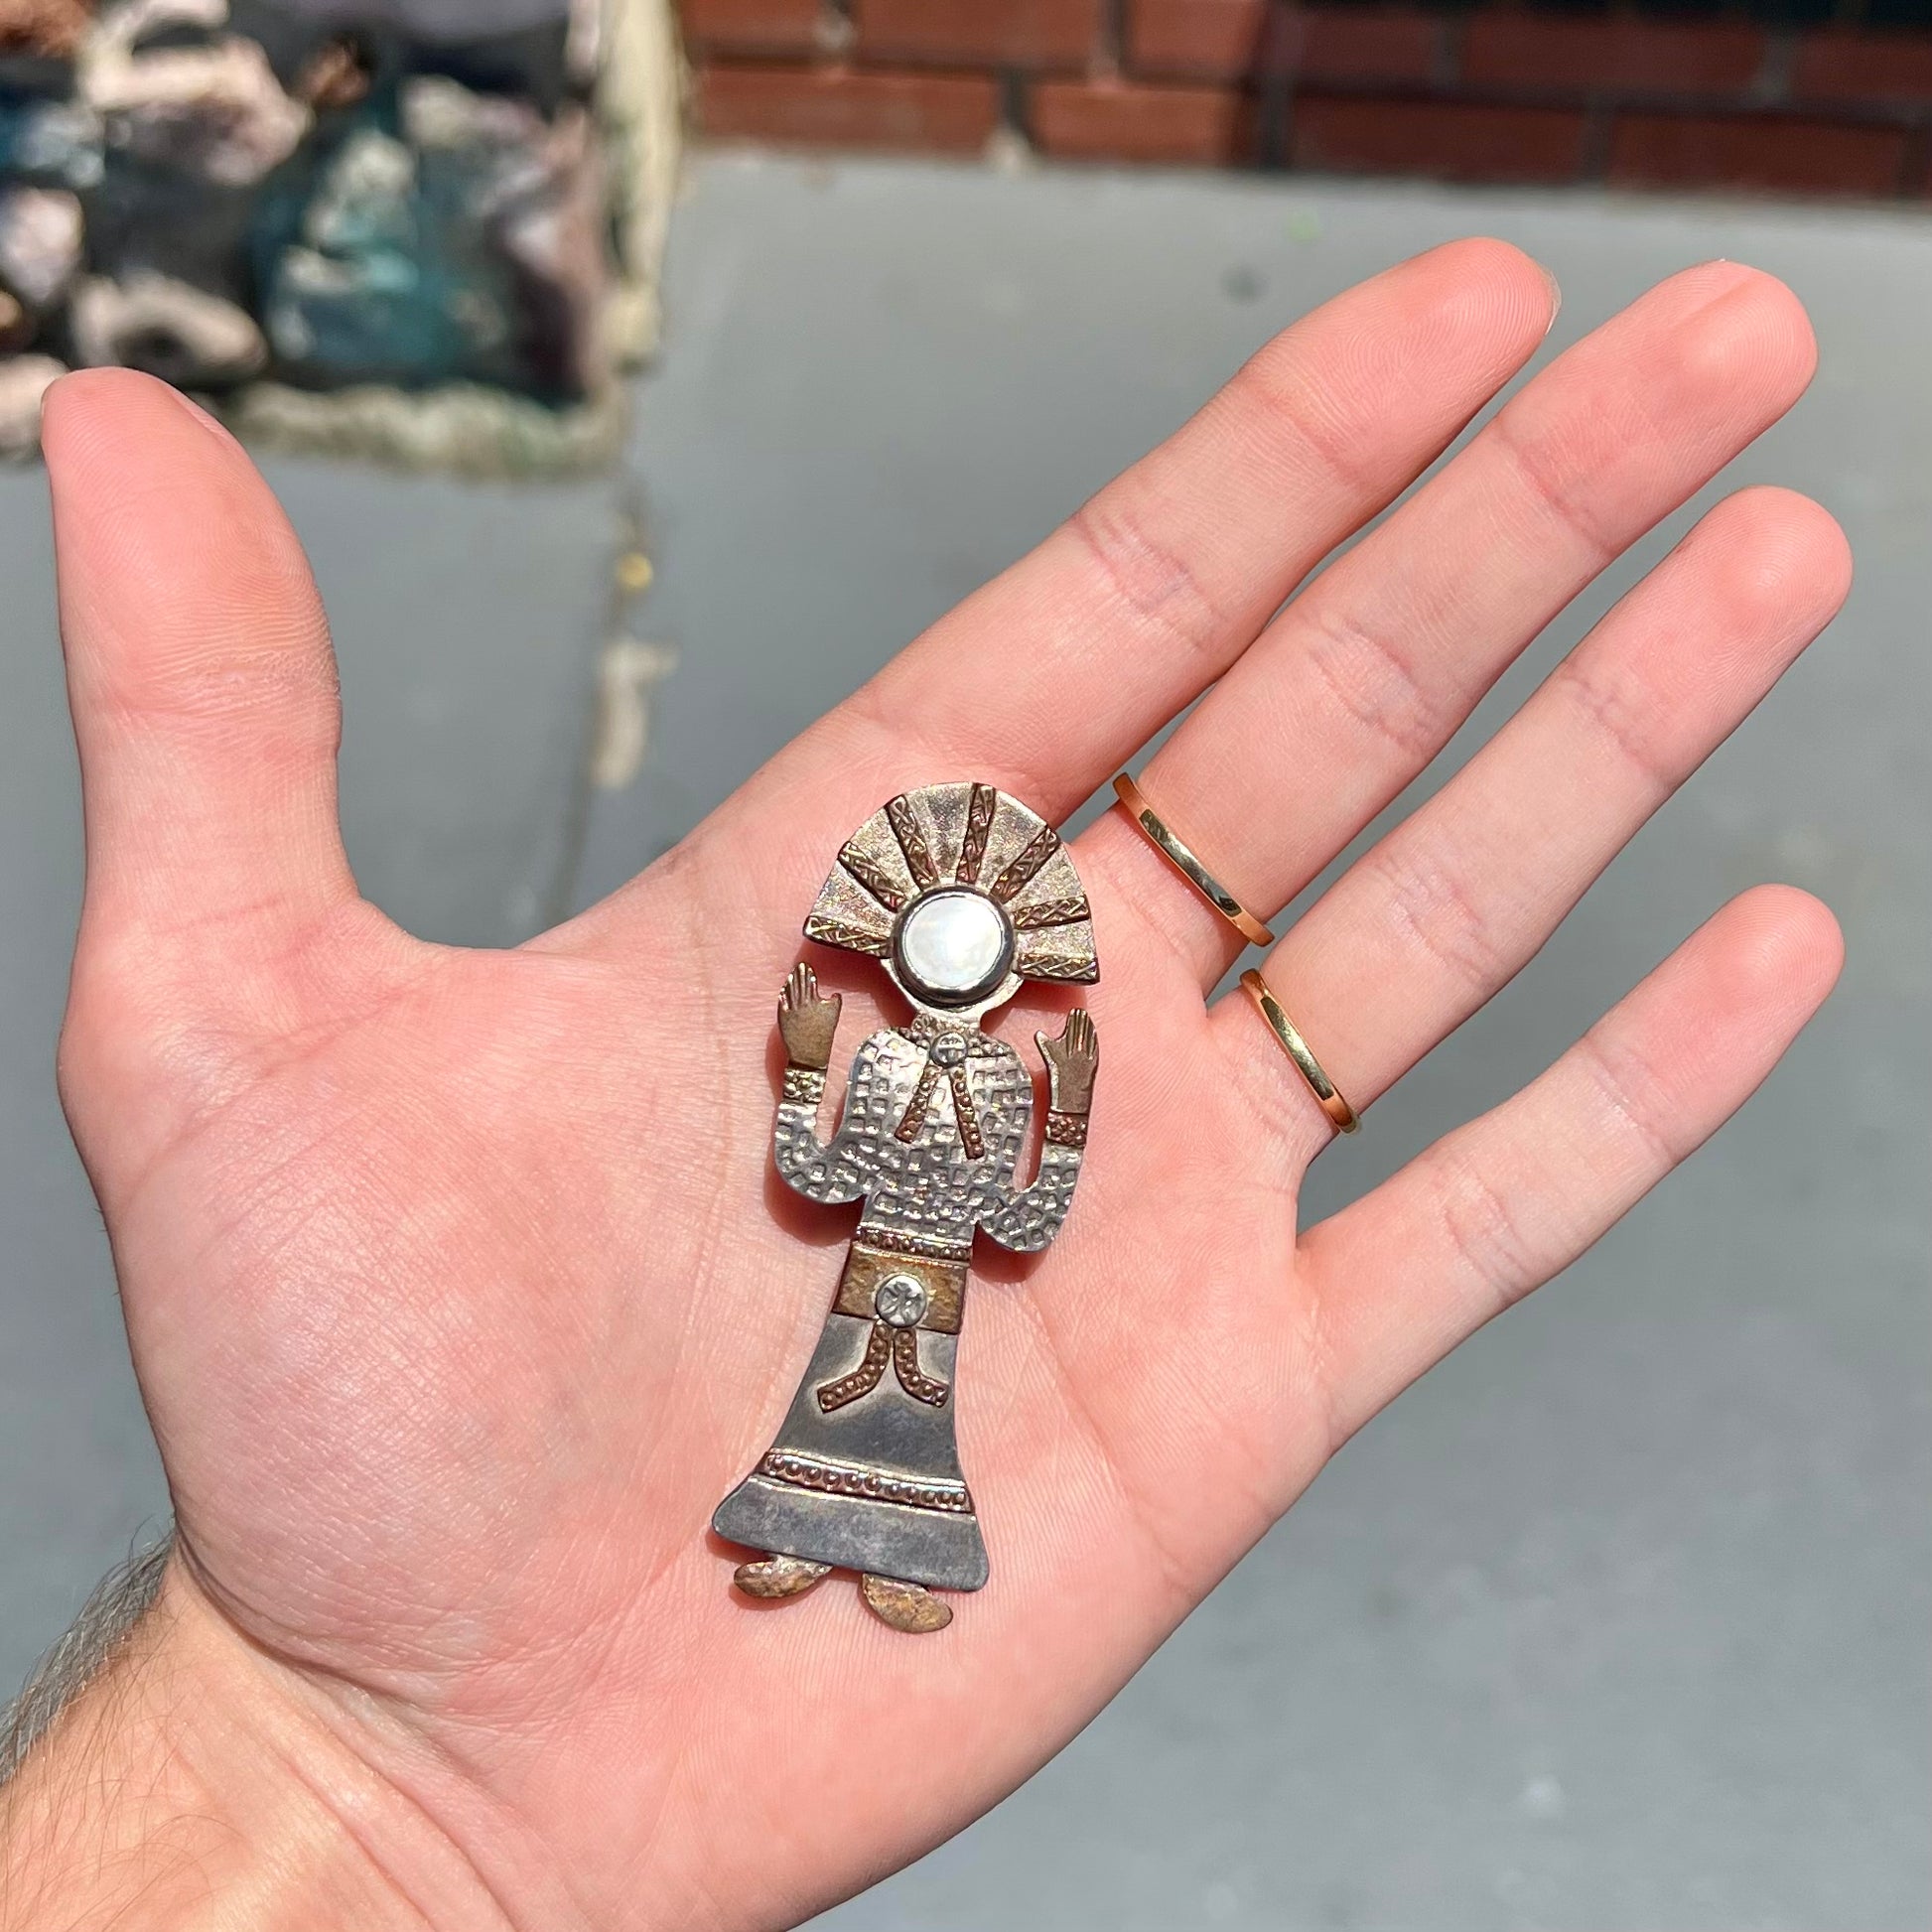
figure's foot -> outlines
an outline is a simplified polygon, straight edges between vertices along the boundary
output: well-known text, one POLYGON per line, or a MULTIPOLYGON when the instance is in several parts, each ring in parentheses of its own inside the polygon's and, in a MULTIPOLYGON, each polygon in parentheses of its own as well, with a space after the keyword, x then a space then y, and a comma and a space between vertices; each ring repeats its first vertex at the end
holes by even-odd
POLYGON ((868 1607, 892 1628, 909 1634, 932 1633, 944 1628, 952 1621, 952 1611, 946 1603, 919 1585, 872 1575, 862 1575, 860 1582, 861 1593, 868 1607))
POLYGON ((733 1578, 737 1587, 749 1595, 762 1599, 783 1599, 803 1594, 817 1586, 829 1573, 832 1566, 783 1555, 774 1555, 763 1560, 739 1566, 733 1578))

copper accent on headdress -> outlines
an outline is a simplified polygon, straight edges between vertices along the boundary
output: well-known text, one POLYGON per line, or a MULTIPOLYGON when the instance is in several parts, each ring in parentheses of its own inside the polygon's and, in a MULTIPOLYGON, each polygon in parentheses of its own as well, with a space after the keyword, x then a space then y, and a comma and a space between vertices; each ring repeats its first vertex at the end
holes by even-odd
POLYGON ((890 953, 892 946, 891 935, 871 933, 832 917, 821 915, 816 911, 807 917, 804 929, 807 937, 829 945, 883 958, 890 953))
POLYGON ((840 862, 847 872, 890 912, 897 913, 903 906, 907 898, 884 869, 856 844, 849 844, 840 853, 840 862))
POLYGON ((1010 914, 1015 929, 1022 932, 1090 919, 1091 909, 1082 893, 1066 897, 1039 901, 1031 905, 1011 909, 1010 914))
POLYGON ((1061 840, 1050 827, 1042 825, 1032 841, 998 878, 991 890, 992 897, 1004 905, 1017 896, 1060 850, 1061 840))
POLYGON ((1089 983, 1098 977, 1090 949, 1086 945, 1070 944, 1054 946, 1043 943, 1030 949, 1023 948, 1016 958, 1016 969, 1026 977, 1038 980, 1079 984, 1089 983))
POLYGON ((962 886, 972 886, 977 884, 999 795, 993 786, 975 782, 972 788, 965 833, 955 873, 955 883, 962 886))
POLYGON ((914 881, 921 892, 938 884, 939 874, 913 812, 909 797, 903 794, 890 801, 886 809, 889 821, 914 881))

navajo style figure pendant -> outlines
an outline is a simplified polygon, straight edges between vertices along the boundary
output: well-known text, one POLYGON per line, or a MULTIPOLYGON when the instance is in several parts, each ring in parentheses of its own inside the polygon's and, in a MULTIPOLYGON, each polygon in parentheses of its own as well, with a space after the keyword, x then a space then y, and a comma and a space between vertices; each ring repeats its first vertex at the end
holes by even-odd
POLYGON ((714 1515, 718 1534, 766 1554, 735 1573, 739 1587, 760 1598, 800 1595, 838 1567, 859 1573, 864 1601, 891 1626, 913 1633, 941 1629, 952 1614, 933 1589, 976 1590, 988 1581, 987 1553, 956 1450, 954 1365, 975 1231, 1020 1253, 1044 1250, 1064 1223, 1080 1169, 1099 1047, 1090 1017, 1075 1009, 1056 1037, 1036 1035, 1050 1086, 1039 1171, 1026 1186, 1017 1177, 1035 1107, 1034 1081, 1020 1054, 981 1027, 1026 981, 1093 983, 1099 972, 1088 903, 1059 836, 1026 805, 982 782, 927 786, 892 799, 847 841, 804 925, 809 939, 877 957, 914 1010, 909 1024, 873 1034, 853 1060, 840 1126, 829 1143, 819 1140, 818 1119, 840 1007, 801 963, 783 988, 777 1016, 788 1058, 774 1136, 775 1165, 788 1185, 815 1202, 865 1202, 818 1344, 774 1445, 714 1515))

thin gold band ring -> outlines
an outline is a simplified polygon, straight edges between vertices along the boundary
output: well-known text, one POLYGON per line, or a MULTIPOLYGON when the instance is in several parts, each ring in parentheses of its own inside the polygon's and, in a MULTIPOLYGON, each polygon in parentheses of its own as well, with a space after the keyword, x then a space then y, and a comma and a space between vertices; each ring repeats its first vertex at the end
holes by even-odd
POLYGON ((1179 875, 1251 945, 1272 945, 1275 934, 1243 905, 1209 871, 1153 808, 1130 775, 1123 771, 1113 781, 1114 789, 1136 827, 1179 875))
POLYGON ((1253 1000, 1273 1034, 1301 1073, 1329 1119, 1342 1134, 1354 1133, 1360 1127, 1359 1117, 1331 1080, 1258 970, 1243 973, 1240 984, 1253 1000))

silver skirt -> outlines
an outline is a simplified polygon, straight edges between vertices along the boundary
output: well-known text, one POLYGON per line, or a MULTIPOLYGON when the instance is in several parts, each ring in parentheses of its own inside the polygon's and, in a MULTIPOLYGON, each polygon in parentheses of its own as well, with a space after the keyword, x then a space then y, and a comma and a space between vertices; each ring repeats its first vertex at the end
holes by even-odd
MULTIPOLYGON (((958 1459, 954 1424, 955 1391, 940 1405, 921 1402, 906 1393, 890 1367, 871 1392, 827 1414, 818 1402, 818 1389, 853 1373, 865 1360, 874 1325, 870 1319, 834 1311, 829 1317, 772 1449, 716 1510, 712 1526, 722 1538, 757 1550, 947 1589, 976 1590, 987 1583, 989 1559, 958 1459)), ((923 1329, 917 1335, 921 1371, 952 1389, 957 1337, 923 1329)))

